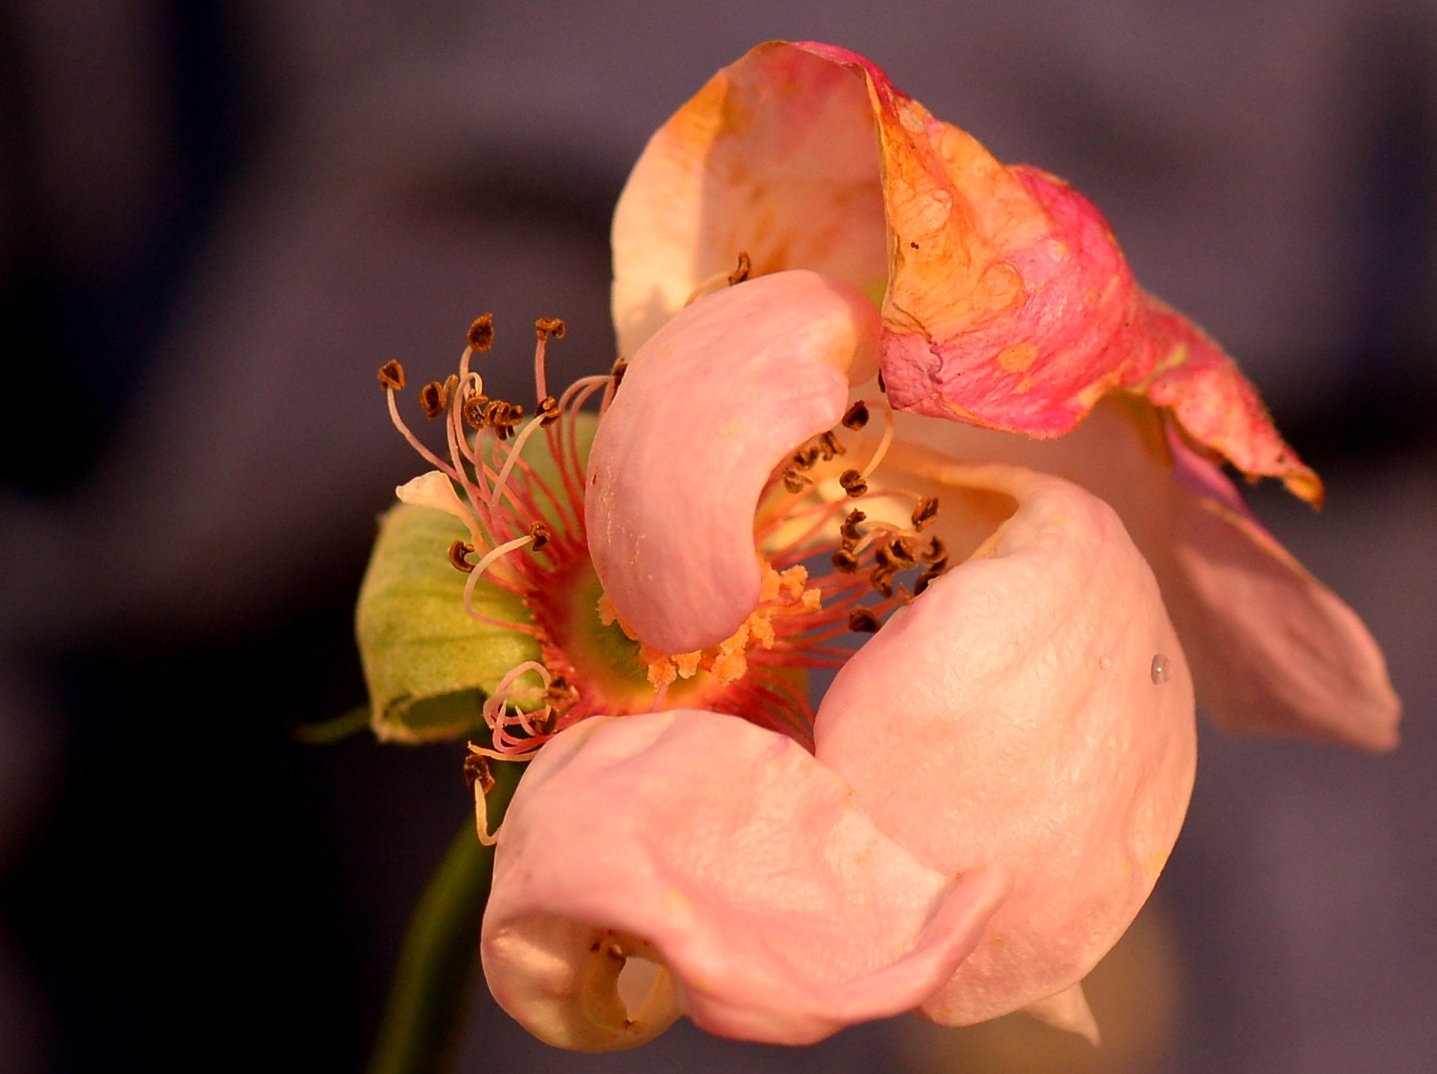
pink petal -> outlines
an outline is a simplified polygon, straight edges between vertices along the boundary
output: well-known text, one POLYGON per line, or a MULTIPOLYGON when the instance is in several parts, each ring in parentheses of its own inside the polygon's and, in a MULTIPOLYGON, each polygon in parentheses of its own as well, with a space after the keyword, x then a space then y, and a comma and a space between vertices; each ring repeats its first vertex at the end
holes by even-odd
POLYGON ((614 311, 622 350, 633 348, 675 312, 691 289, 713 273, 729 271, 740 252, 749 252, 758 274, 803 266, 839 276, 883 299, 883 368, 892 403, 917 412, 1047 438, 1070 432, 1103 394, 1119 387, 1142 392, 1173 411, 1193 439, 1222 453, 1248 474, 1278 476, 1303 498, 1319 500, 1321 484, 1279 437, 1254 391, 1227 356, 1190 323, 1138 288, 1108 224, 1086 199, 1050 174, 1024 166, 1005 167, 964 131, 938 120, 898 90, 875 64, 847 50, 816 43, 769 42, 721 71, 655 135, 634 169, 616 212, 614 311))
POLYGON ((910 1010, 934 992, 968 953, 1006 889, 999 871, 979 869, 958 878, 920 866, 855 807, 850 787, 791 740, 735 718, 690 709, 638 716, 592 719, 563 732, 542 749, 518 788, 499 838, 493 888, 480 943, 486 977, 499 1004, 538 1037, 561 1047, 597 1051, 636 1045, 664 1030, 680 1009, 706 1030, 730 1037, 788 1044, 812 1043, 849 1024, 910 1010), (612 954, 613 946, 664 966, 649 1006, 629 1012, 616 989, 625 956, 612 954))
POLYGON ((1082 485, 1113 505, 1154 571, 1193 668, 1199 703, 1230 731, 1306 736, 1373 750, 1394 746, 1401 706, 1389 680, 1383 655, 1357 614, 1301 566, 1249 513, 1237 491, 1219 469, 1188 449, 1150 406, 1131 399, 1105 402, 1075 432, 1059 441, 1043 441, 899 416, 901 442, 890 455, 891 463, 922 472, 928 464, 914 449, 915 442, 937 450, 949 460, 1008 462, 1054 473, 1082 485))
POLYGON ((621 387, 599 427, 590 453, 585 515, 591 555, 607 595, 622 620, 649 645, 665 653, 689 652, 722 642, 740 626, 759 601, 761 576, 754 549, 753 524, 758 498, 773 466, 810 438, 837 425, 847 407, 849 378, 871 375, 878 328, 877 310, 856 288, 811 272, 795 271, 768 276, 723 290, 684 309, 632 356, 621 387))
POLYGON ((852 784, 856 800, 881 831, 937 872, 954 873, 991 861, 1013 877, 1012 894, 987 924, 982 941, 945 987, 922 1005, 924 1014, 946 1024, 970 1024, 1036 1003, 1077 984, 1125 930, 1147 897, 1178 835, 1196 766, 1192 684, 1181 646, 1166 615, 1153 575, 1108 505, 1065 481, 1010 467, 952 468, 941 474, 949 483, 1004 491, 1020 503, 989 548, 945 575, 891 619, 841 670, 819 708, 815 728, 816 754, 852 784))

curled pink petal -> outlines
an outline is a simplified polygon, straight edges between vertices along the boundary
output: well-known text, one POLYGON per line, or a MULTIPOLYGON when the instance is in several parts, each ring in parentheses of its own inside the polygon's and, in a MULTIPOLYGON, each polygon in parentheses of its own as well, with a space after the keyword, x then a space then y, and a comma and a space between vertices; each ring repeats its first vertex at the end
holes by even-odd
POLYGON ((760 599, 761 574, 754 550, 753 521, 759 495, 774 465, 808 439, 838 424, 847 406, 849 379, 872 374, 879 319, 873 304, 851 285, 804 270, 762 277, 706 297, 680 312, 630 358, 622 385, 599 428, 590 453, 585 510, 590 552, 606 593, 622 621, 646 643, 663 653, 685 653, 722 642, 743 623, 760 599))
POLYGON ((890 453, 890 464, 925 473, 929 465, 918 446, 934 449, 951 461, 1012 463, 1057 474, 1085 487, 1113 506, 1155 573, 1193 669, 1198 700, 1222 726, 1231 731, 1304 736, 1374 750, 1395 746, 1401 705, 1391 685, 1382 652, 1360 619, 1344 602, 1305 569, 1250 515, 1238 492, 1218 468, 1192 451, 1152 407, 1132 398, 1103 402, 1075 432, 1059 441, 1040 441, 952 424, 900 417, 900 441, 890 453))
POLYGON ((538 1037, 558 1046, 595 1051, 631 1046, 660 1033, 681 1010, 708 1031, 735 1038, 796 1045, 821 1039, 845 1025, 909 1010, 935 992, 970 951, 1007 888, 1000 870, 976 869, 961 876, 922 867, 855 807, 849 785, 789 739, 731 717, 689 709, 649 715, 593 719, 563 732, 542 749, 518 789, 499 837, 494 883, 483 926, 481 948, 485 974, 500 1005, 538 1037), (662 967, 647 1001, 628 1008, 618 992, 618 977, 628 957, 642 957, 662 967))
POLYGON ((824 697, 815 725, 816 756, 849 780, 857 801, 880 830, 933 870, 952 874, 991 861, 1013 877, 1013 892, 984 928, 984 938, 944 988, 921 1006, 926 1015, 945 1024, 969 1024, 1028 1006, 1077 984, 1126 929, 1149 893, 1177 837, 1191 789, 1195 764, 1194 700, 1188 667, 1150 571, 1109 506, 1068 482, 1010 467, 951 468, 936 475, 951 484, 1004 491, 1020 505, 986 548, 935 582, 850 659, 824 697))
POLYGON ((1192 439, 1224 455, 1247 474, 1279 477, 1300 497, 1320 501, 1321 483, 1280 438, 1252 388, 1229 358, 1197 328, 1138 287, 1108 224, 1094 206, 1064 182, 1036 168, 1003 165, 969 134, 936 118, 897 89, 874 63, 847 50, 824 44, 768 42, 721 71, 654 135, 630 177, 615 214, 613 308, 622 348, 634 347, 676 311, 692 288, 748 251, 756 273, 810 267, 845 279, 876 296, 882 293, 882 362, 890 399, 899 408, 1042 438, 1069 433, 1104 394, 1119 388, 1141 393, 1170 408, 1192 439))

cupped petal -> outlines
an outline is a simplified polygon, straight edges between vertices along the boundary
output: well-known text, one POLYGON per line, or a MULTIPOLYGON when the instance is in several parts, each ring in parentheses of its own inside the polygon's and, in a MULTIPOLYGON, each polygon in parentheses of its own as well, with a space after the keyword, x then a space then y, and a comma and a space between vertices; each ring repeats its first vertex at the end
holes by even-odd
POLYGON ((891 401, 902 409, 1045 438, 1069 433, 1105 392, 1121 388, 1144 393, 1173 412, 1191 437, 1224 455, 1247 474, 1279 477, 1304 499, 1320 500, 1321 483, 1280 438, 1252 388, 1229 358, 1196 327, 1139 289, 1107 223, 1091 203, 1062 181, 1033 167, 1002 165, 968 133, 937 119, 894 87, 880 68, 853 52, 823 44, 768 42, 721 71, 653 136, 622 194, 614 220, 614 312, 622 351, 631 351, 677 310, 692 289, 748 252, 756 273, 813 267, 883 297, 883 369, 891 401))
POLYGON ((622 384, 600 424, 590 452, 585 510, 590 552, 605 592, 623 622, 650 646, 664 653, 686 653, 722 642, 741 625, 760 600, 761 574, 754 550, 753 521, 759 497, 774 465, 809 439, 839 424, 848 403, 849 382, 872 375, 878 328, 877 310, 863 294, 839 279, 793 270, 742 283, 696 302, 672 319, 630 358, 622 384))
POLYGON ((974 867, 961 875, 925 868, 879 831, 855 804, 849 785, 789 739, 733 717, 688 709, 619 718, 594 718, 563 732, 542 749, 517 790, 499 837, 493 888, 482 928, 481 951, 486 977, 499 1004, 538 1037, 561 1047, 598 1052, 638 1044, 664 1030, 680 1010, 710 1032, 736 1038, 789 1044, 812 1043, 851 1023, 897 1014, 920 1004, 952 975, 1005 895, 1002 870, 974 867), (618 977, 628 957, 642 957, 662 967, 648 999, 629 1010, 619 993, 618 977))
POLYGON ((1043 441, 899 415, 899 442, 890 453, 892 464, 923 474, 931 464, 920 448, 938 451, 946 461, 1011 463, 1056 474, 1087 488, 1113 506, 1154 571, 1192 667, 1199 702, 1223 728, 1236 732, 1301 736, 1375 750, 1395 746, 1402 705, 1391 684, 1381 650, 1357 614, 1291 556, 1250 514, 1239 494, 1220 469, 1191 450, 1155 409, 1134 397, 1119 397, 1103 402, 1075 432, 1059 441, 1043 441))
POLYGON ((969 1024, 1028 1006, 1076 985, 1122 934, 1150 892, 1179 832, 1191 789, 1195 765, 1194 699, 1188 667, 1151 572, 1108 505, 1061 479, 1008 467, 953 467, 935 474, 951 485, 992 489, 1014 497, 1019 507, 988 544, 893 616, 838 674, 817 712, 816 755, 842 775, 877 828, 938 873, 959 873, 981 862, 995 862, 1014 878, 1010 896, 985 927, 983 939, 945 987, 921 1006, 926 1015, 945 1024, 969 1024))

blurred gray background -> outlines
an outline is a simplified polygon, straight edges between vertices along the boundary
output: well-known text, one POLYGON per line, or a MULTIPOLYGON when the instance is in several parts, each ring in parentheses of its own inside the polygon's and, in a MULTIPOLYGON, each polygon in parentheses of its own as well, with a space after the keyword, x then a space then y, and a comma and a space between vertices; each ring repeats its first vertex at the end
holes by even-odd
POLYGON ((1404 746, 1385 758, 1205 735, 1192 814, 1152 908, 1095 979, 1093 1004, 1111 1043, 1094 1054, 1020 1023, 942 1034, 909 1019, 853 1030, 814 1050, 752 1049, 680 1028, 644 1050, 603 1058, 565 1056, 530 1041, 478 994, 457 1066, 484 1071, 1129 1071, 1339 1074, 1421 1072, 1437 1066, 1437 189, 1437 5, 1430 0, 917 3, 239 2, 11 0, 0 6, 0 294, 6 399, 0 455, 0 1072, 360 1070, 409 908, 468 810, 456 747, 300 746, 290 730, 363 700, 349 617, 377 514, 419 463, 388 424, 373 369, 397 356, 417 381, 447 373, 477 312, 498 316, 490 382, 525 396, 534 317, 563 315, 571 333, 553 352, 552 382, 609 366, 607 220, 625 175, 650 132, 717 69, 767 37, 827 39, 867 54, 938 115, 971 130, 1004 160, 1036 163, 1073 181, 1108 215, 1140 279, 1221 338, 1264 392, 1285 432, 1330 482, 1321 516, 1260 488, 1257 509, 1300 556, 1368 619, 1408 706, 1404 746))

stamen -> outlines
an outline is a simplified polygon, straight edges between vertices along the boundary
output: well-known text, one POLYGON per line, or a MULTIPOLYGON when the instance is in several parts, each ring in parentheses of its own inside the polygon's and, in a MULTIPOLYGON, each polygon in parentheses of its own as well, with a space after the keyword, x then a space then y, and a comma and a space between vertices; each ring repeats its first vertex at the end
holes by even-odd
MULTIPOLYGON (((419 441, 399 415, 396 397, 397 388, 386 385, 387 406, 392 422, 414 450, 433 466, 453 479, 458 480, 460 476, 453 466, 442 460, 419 441)), ((402 367, 399 367, 398 380, 402 388, 403 378, 402 367)), ((398 366, 397 361, 386 364, 385 370, 389 365, 398 366)), ((383 383, 384 368, 381 372, 381 383, 383 383)))
POLYGON ((879 629, 881 624, 877 616, 867 607, 858 607, 851 610, 848 615, 848 626, 850 631, 866 633, 876 633, 879 629))
POLYGON ((939 508, 939 500, 935 497, 922 497, 912 512, 911 521, 914 529, 920 531, 932 522, 937 516, 939 508))
POLYGON ((380 385, 387 391, 398 391, 404 389, 406 381, 404 368, 401 363, 396 360, 390 360, 380 367, 377 374, 380 385))
POLYGON ((466 613, 475 619, 487 619, 474 611, 472 606, 473 592, 478 579, 495 563, 510 553, 531 543, 535 539, 531 534, 527 534, 503 543, 494 548, 482 557, 470 573, 465 586, 463 603, 466 613))
POLYGON ((529 535, 532 540, 532 550, 536 552, 544 549, 551 540, 551 533, 547 524, 541 520, 536 520, 530 525, 529 535))
POLYGON ((853 509, 847 515, 840 531, 844 540, 855 542, 861 539, 863 535, 857 528, 859 524, 866 520, 867 516, 862 510, 853 509))
POLYGON ((431 420, 440 416, 447 409, 448 399, 445 385, 437 381, 431 381, 420 390, 419 399, 427 417, 431 420))
POLYGON ((728 277, 728 284, 732 286, 742 282, 749 278, 751 271, 751 260, 749 254, 745 251, 741 251, 738 256, 738 263, 736 269, 728 277))
POLYGON ((797 494, 801 493, 812 485, 811 479, 791 468, 784 471, 783 482, 785 488, 789 493, 797 494))
POLYGON ((488 758, 471 743, 469 747, 470 752, 464 762, 464 775, 471 794, 475 796, 476 827, 481 845, 492 846, 497 842, 497 833, 490 833, 488 824, 487 803, 487 794, 496 784, 488 758))
POLYGON ((462 407, 462 415, 465 423, 475 430, 483 429, 486 424, 486 411, 490 401, 486 395, 474 393, 467 396, 462 407))
POLYGON ((492 313, 484 313, 473 322, 468 330, 467 337, 468 346, 476 353, 486 352, 493 344, 494 336, 493 317, 492 313))
POLYGON ((851 405, 842 419, 841 424, 850 430, 857 431, 865 427, 869 419, 869 410, 864 400, 858 400, 851 405))
POLYGON ((876 470, 885 456, 894 436, 894 420, 891 409, 886 405, 885 399, 882 411, 885 421, 885 429, 878 446, 868 463, 862 471, 862 477, 867 478, 876 470))
POLYGON ((860 565, 858 558, 850 550, 841 549, 832 555, 831 562, 836 570, 844 574, 856 574, 860 565))
POLYGON ((563 339, 566 332, 566 324, 559 318, 538 318, 535 323, 537 342, 534 361, 536 390, 537 397, 542 399, 547 397, 545 357, 547 342, 550 335, 557 339, 563 339))
POLYGON ((470 794, 475 792, 476 783, 481 793, 486 793, 495 786, 496 781, 488 758, 476 752, 471 752, 465 757, 463 765, 463 772, 470 794))
POLYGON ((857 498, 863 496, 869 489, 863 475, 856 470, 851 469, 845 471, 840 475, 839 482, 849 497, 857 498))
POLYGON ((456 539, 451 545, 448 552, 448 557, 452 566, 465 573, 472 572, 475 568, 474 564, 468 562, 466 556, 475 552, 474 545, 456 539))

